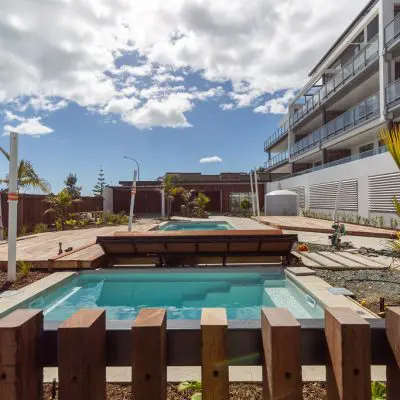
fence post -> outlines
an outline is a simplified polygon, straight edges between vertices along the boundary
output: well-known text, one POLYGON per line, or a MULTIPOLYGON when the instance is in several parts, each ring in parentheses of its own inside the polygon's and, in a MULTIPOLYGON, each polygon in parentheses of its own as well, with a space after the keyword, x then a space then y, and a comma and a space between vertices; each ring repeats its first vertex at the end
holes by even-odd
POLYGON ((202 310, 201 321, 202 357, 202 367, 201 371, 202 379, 202 400, 229 400, 229 366, 227 360, 227 317, 226 310, 222 308, 206 308, 202 310))
POLYGON ((43 330, 43 316, 41 310, 17 310, 0 320, 0 399, 15 400, 37 400, 42 399, 42 387, 43 371, 41 366, 42 346, 41 342, 43 330))
POLYGON ((366 320, 361 317, 352 310, 345 308, 325 308, 325 334, 330 358, 330 362, 327 366, 327 388, 329 400, 363 400, 371 398, 371 339, 370 326, 366 320))
POLYGON ((263 308, 261 312, 261 325, 264 356, 263 369, 263 398, 267 400, 271 399, 294 400, 302 399, 302 376, 300 356, 300 324, 287 309, 273 308, 263 308))
POLYGON ((59 400, 105 400, 106 396, 106 392, 105 321, 105 311, 93 309, 89 310, 81 309, 61 324, 58 330, 58 357, 59 379, 59 400))
POLYGON ((387 366, 387 399, 390 400, 400 399, 400 307, 388 307, 386 310, 386 334, 393 353, 393 359, 387 366))
POLYGON ((141 309, 133 324, 132 329, 132 393, 134 400, 146 400, 150 399, 161 400, 166 400, 167 376, 166 351, 166 309, 141 309))

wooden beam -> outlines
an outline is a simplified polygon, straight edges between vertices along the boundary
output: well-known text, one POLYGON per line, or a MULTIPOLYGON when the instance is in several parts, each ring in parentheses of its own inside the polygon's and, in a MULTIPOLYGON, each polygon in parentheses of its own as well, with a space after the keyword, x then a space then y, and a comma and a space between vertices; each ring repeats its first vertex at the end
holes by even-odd
POLYGON ((327 387, 329 400, 363 400, 371 398, 371 339, 370 326, 366 320, 361 317, 352 310, 345 308, 325 308, 325 332, 330 360, 327 366, 327 387))
POLYGON ((167 377, 166 348, 166 309, 141 309, 133 324, 132 329, 132 392, 134 400, 144 400, 153 399, 162 400, 166 399, 167 377))
POLYGON ((263 308, 261 312, 261 326, 264 357, 263 368, 263 384, 264 399, 298 400, 302 398, 302 377, 300 357, 300 324, 287 309, 271 308, 263 308))
POLYGON ((58 330, 58 350, 59 382, 59 400, 106 400, 106 381, 105 332, 106 322, 104 310, 96 309, 87 310, 81 309, 68 319, 62 323, 58 330))
POLYGON ((43 316, 41 310, 17 310, 1 319, 0 320, 0 399, 15 400, 37 400, 42 399, 42 387, 43 371, 41 365, 41 343, 43 328, 43 316))
POLYGON ((227 359, 227 327, 228 327, 226 310, 222 308, 206 308, 202 310, 201 321, 202 355, 202 400, 229 400, 229 363, 227 359))
POLYGON ((390 400, 400 399, 400 307, 388 307, 386 310, 386 334, 393 353, 393 358, 387 365, 387 399, 390 400))

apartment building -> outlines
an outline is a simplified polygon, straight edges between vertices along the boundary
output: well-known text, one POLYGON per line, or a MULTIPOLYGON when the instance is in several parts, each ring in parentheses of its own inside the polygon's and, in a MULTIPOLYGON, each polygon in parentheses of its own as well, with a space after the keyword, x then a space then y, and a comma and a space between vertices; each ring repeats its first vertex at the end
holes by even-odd
POLYGON ((382 128, 394 126, 400 119, 400 4, 392 0, 371 0, 315 66, 309 74, 309 80, 289 106, 288 112, 278 130, 264 142, 264 149, 267 154, 266 171, 271 173, 272 182, 266 184, 268 191, 279 189, 291 189, 299 194, 299 207, 317 212, 333 211, 337 201, 339 210, 366 218, 382 216, 388 221, 395 216, 392 200, 393 195, 400 195, 400 174, 390 155, 379 139, 379 132, 382 128))

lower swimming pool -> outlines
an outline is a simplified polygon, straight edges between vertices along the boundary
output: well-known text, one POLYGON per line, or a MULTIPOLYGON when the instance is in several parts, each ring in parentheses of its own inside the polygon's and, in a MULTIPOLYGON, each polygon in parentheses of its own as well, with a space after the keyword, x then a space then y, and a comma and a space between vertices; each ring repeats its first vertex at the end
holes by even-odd
POLYGON ((167 271, 163 270, 151 271, 116 271, 108 272, 96 271, 79 273, 68 282, 55 290, 51 290, 23 304, 18 308, 39 308, 44 310, 44 318, 48 321, 63 321, 82 308, 104 308, 108 320, 130 320, 135 318, 141 308, 166 307, 168 319, 200 319, 202 307, 223 307, 227 309, 228 320, 245 320, 260 319, 260 307, 279 307, 288 308, 296 318, 323 318, 323 310, 317 302, 297 286, 280 271, 268 272, 263 269, 234 271, 230 268, 229 272, 207 270, 167 271))
POLYGON ((214 231, 219 230, 234 230, 235 228, 227 222, 223 221, 213 221, 171 221, 166 223, 159 226, 158 230, 165 231, 181 231, 192 230, 190 231, 197 230, 195 231, 204 230, 210 230, 214 231))

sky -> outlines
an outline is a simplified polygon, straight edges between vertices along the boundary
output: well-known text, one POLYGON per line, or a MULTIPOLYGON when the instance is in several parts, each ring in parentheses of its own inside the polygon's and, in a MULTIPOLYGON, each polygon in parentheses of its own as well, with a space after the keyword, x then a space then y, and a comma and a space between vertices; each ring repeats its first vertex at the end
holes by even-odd
MULTIPOLYGON (((131 179, 134 163, 122 157, 129 156, 139 160, 141 179, 155 179, 167 172, 193 172, 210 173, 246 171, 263 165, 266 158, 263 148, 264 140, 276 131, 290 101, 307 80, 308 73, 365 4, 366 0, 194 0, 0 0, 0 146, 9 149, 9 131, 19 132, 19 156, 32 162, 37 172, 51 184, 53 192, 59 192, 68 173, 76 173, 84 194, 90 194, 102 165, 107 183, 116 185, 118 181, 131 179)), ((4 157, 0 162, 0 174, 6 175, 9 167, 4 157)))

